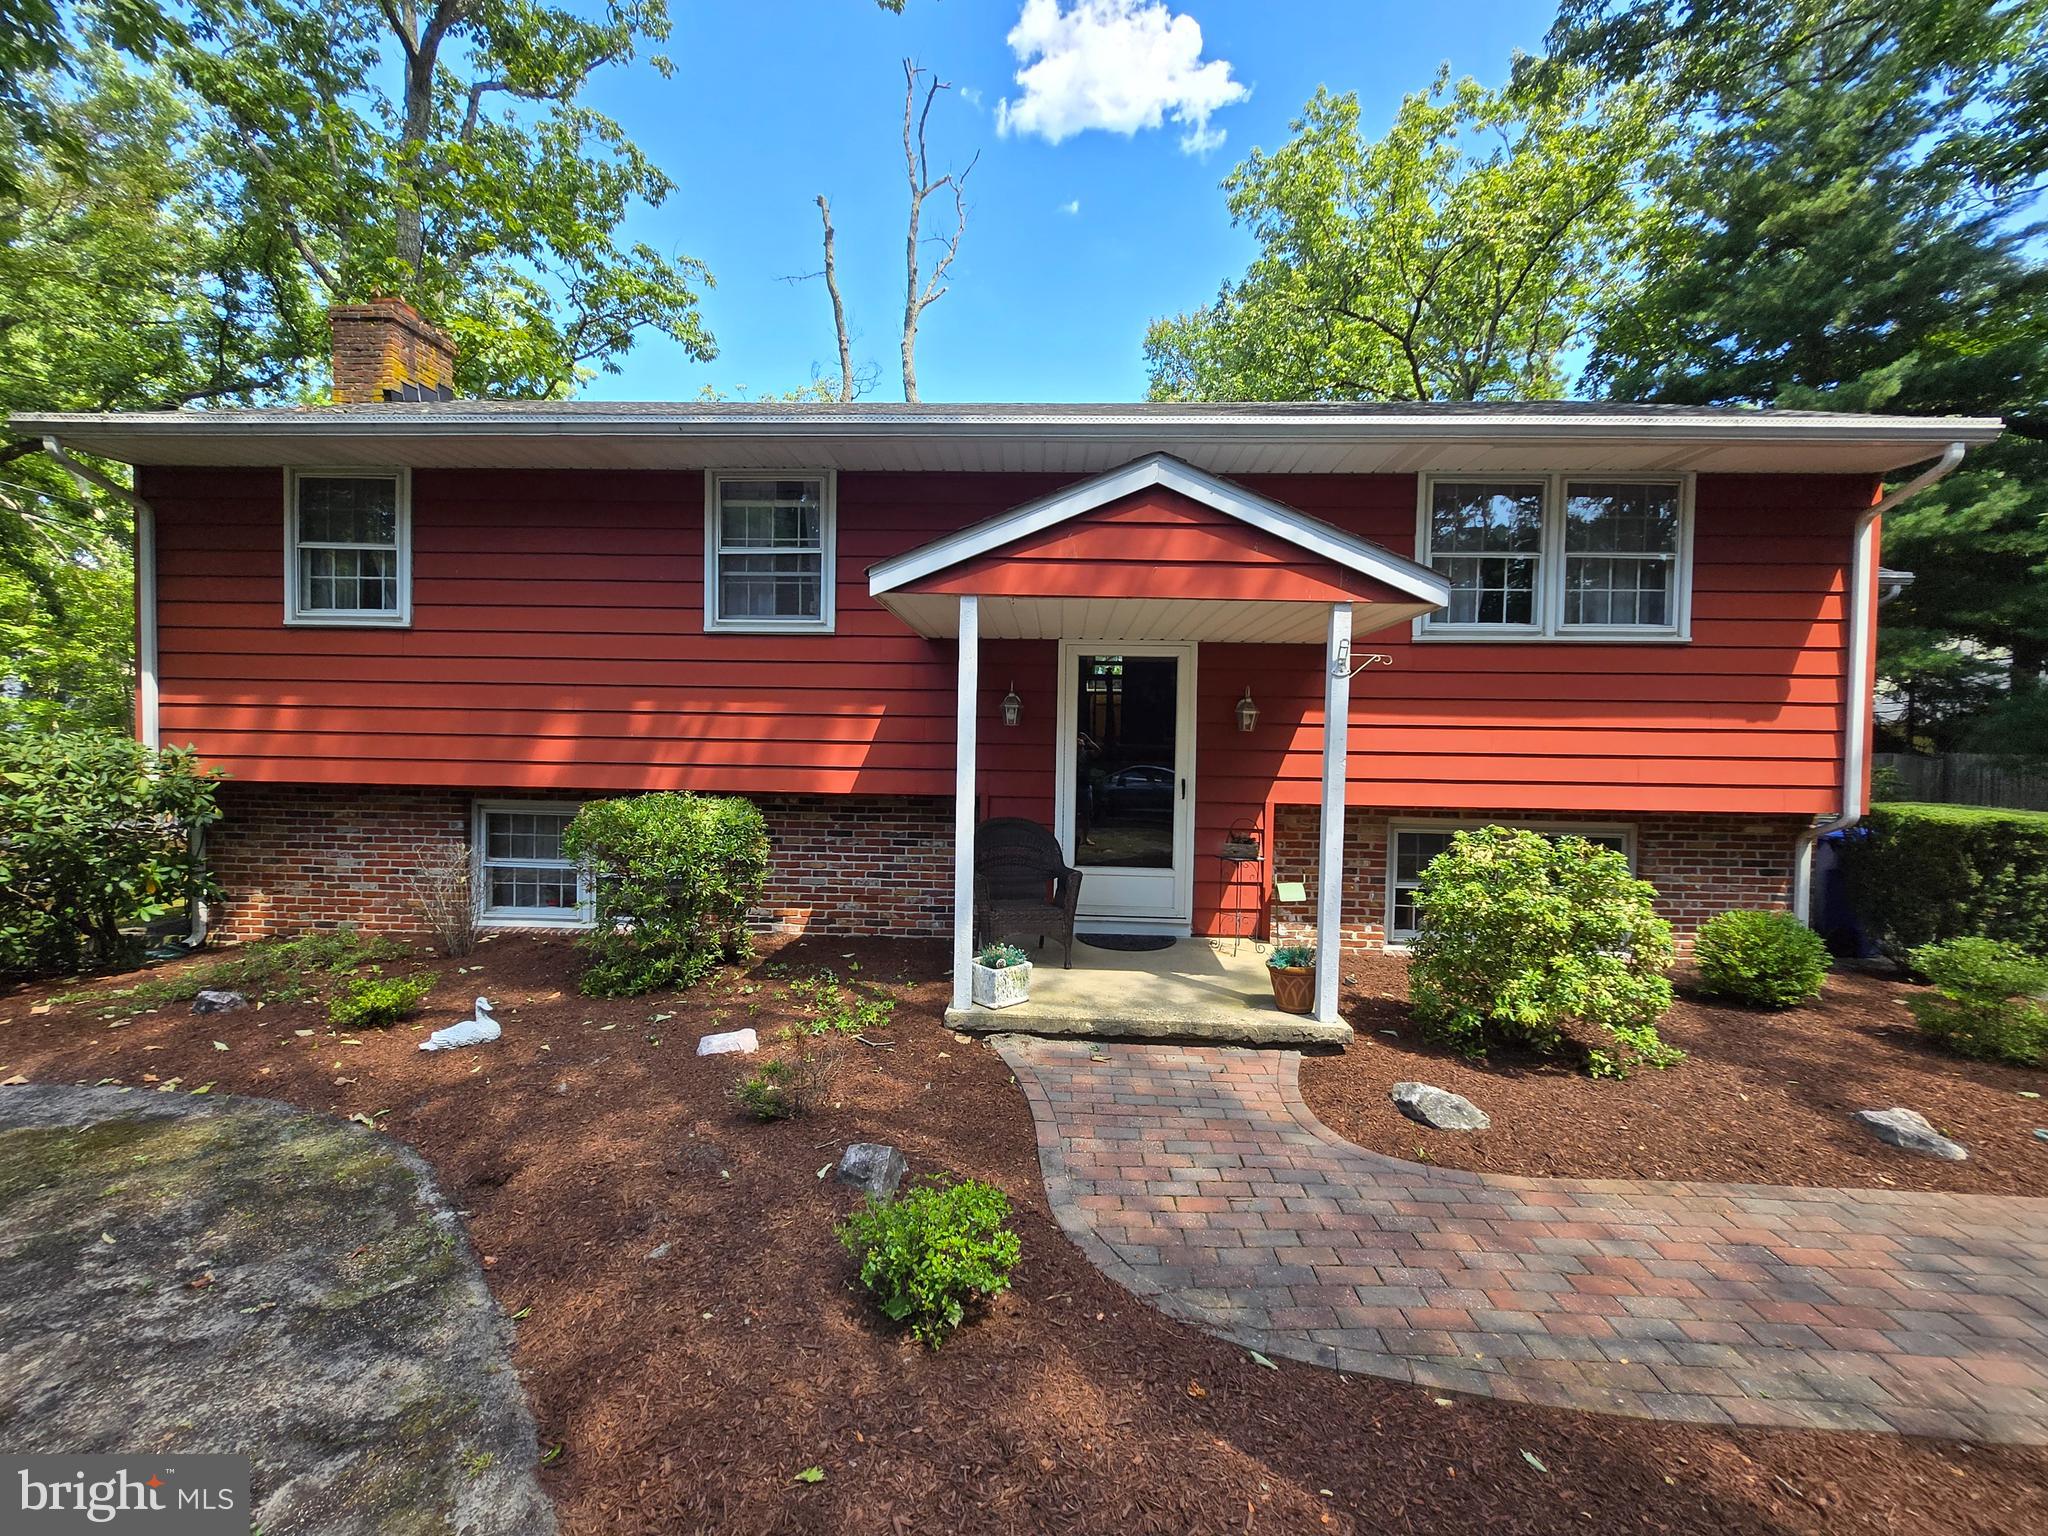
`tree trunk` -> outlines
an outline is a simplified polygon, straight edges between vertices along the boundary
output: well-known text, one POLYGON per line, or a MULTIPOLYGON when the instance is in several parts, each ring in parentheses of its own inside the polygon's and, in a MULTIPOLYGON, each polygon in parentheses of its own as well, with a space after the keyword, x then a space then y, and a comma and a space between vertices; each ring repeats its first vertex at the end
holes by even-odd
POLYGON ((842 403, 854 400, 854 380, 849 337, 842 298, 836 279, 835 248, 835 234, 827 198, 820 194, 816 200, 821 212, 823 227, 824 266, 823 274, 832 306, 840 370, 838 398, 842 403))

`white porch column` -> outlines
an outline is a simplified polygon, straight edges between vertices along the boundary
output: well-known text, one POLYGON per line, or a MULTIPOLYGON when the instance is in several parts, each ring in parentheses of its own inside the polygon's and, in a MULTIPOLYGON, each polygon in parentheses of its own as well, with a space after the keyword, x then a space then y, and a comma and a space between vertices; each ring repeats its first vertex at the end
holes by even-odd
POLYGON ((1330 609, 1325 662, 1325 726, 1317 892, 1317 954, 1315 1019, 1323 1023, 1339 1023, 1339 984, 1342 966, 1341 925, 1348 742, 1349 677, 1352 610, 1350 603, 1335 603, 1330 609))
POLYGON ((955 850, 954 868, 953 1007, 963 1010, 971 1006, 971 970, 973 947, 974 832, 975 828, 979 626, 978 597, 964 594, 959 600, 957 684, 957 728, 954 832, 955 850))

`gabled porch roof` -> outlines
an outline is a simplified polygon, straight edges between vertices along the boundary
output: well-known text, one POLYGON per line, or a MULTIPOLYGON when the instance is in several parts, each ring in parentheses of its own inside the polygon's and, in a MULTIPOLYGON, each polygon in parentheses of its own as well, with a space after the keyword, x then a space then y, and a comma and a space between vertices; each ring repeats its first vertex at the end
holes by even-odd
POLYGON ((883 562, 870 569, 870 594, 922 635, 948 638, 958 633, 959 596, 981 598, 981 633, 988 638, 1049 638, 1066 635, 1111 641, 1257 641, 1308 643, 1322 639, 1329 603, 1351 603, 1360 633, 1382 628, 1443 606, 1449 587, 1435 572, 1368 541, 1162 453, 1155 453, 883 562))

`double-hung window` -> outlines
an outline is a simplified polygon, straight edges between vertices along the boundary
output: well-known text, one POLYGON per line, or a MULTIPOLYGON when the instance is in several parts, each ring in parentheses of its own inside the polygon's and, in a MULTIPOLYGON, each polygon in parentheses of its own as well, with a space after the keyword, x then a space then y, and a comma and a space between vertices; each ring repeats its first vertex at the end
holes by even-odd
POLYGON ((286 621, 297 624, 402 626, 410 622, 410 483, 406 471, 300 470, 288 474, 285 537, 286 621))
POLYGON ((570 802, 486 802, 477 806, 475 835, 478 912, 483 923, 508 926, 579 925, 590 921, 590 901, 577 864, 562 852, 562 834, 578 808, 570 802))
POLYGON ((1612 482, 1569 480, 1564 485, 1563 628, 1669 629, 1674 626, 1681 527, 1680 487, 1674 482, 1612 482))
POLYGON ((1422 638, 1596 640, 1685 639, 1689 623, 1691 518, 1689 481, 1682 477, 1541 476, 1441 477, 1426 479, 1418 535, 1421 558, 1451 584, 1446 608, 1417 622, 1417 635, 1422 638))
POLYGON ((716 473, 708 476, 706 530, 706 629, 769 632, 830 632, 834 619, 834 476, 830 474, 716 473))
POLYGON ((1438 481, 1433 485, 1428 514, 1428 544, 1432 566, 1452 584, 1451 601, 1441 617, 1447 625, 1535 631, 1539 620, 1546 485, 1544 481, 1438 481))
MULTIPOLYGON (((1401 944, 1413 938, 1419 925, 1414 895, 1430 862, 1448 849, 1457 831, 1474 829, 1482 823, 1424 823, 1412 825, 1395 824, 1389 831, 1388 905, 1386 930, 1388 943, 1401 944)), ((1579 827, 1545 823, 1528 828, 1552 836, 1576 835, 1592 843, 1616 849, 1628 857, 1633 869, 1634 855, 1632 832, 1626 827, 1579 827)))

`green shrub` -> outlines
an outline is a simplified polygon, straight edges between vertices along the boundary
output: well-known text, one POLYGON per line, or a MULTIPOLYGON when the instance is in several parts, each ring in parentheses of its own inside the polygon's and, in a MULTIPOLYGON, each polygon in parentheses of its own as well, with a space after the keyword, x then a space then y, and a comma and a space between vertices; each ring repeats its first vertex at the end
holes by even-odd
POLYGON ((1554 1052, 1574 1026, 1596 1031, 1596 1042, 1584 1042, 1588 1069, 1596 1075, 1621 1075, 1638 1063, 1667 1066, 1681 1055, 1660 1040, 1654 1024, 1673 1002, 1667 972, 1673 953, 1669 925, 1653 911, 1654 888, 1632 876, 1622 853, 1573 836, 1557 838, 1495 826, 1456 834, 1450 847, 1427 866, 1416 895, 1420 929, 1412 944, 1411 991, 1415 1016, 1431 1036, 1473 1056, 1510 1043, 1554 1052))
POLYGON ((1977 937, 1963 937, 1915 949, 1910 957, 1914 969, 1929 978, 1936 990, 1910 997, 1907 1002, 1922 1032, 1961 1054, 2029 1065, 2039 1065, 2048 1051, 2048 1007, 2040 1000, 2048 990, 2048 963, 2011 943, 1977 937))
POLYGON ((1277 946, 1272 950, 1267 963, 1271 969, 1312 969, 1316 963, 1316 950, 1314 946, 1294 944, 1277 946))
POLYGON ((434 986, 432 975, 420 974, 399 979, 370 976, 354 978, 344 990, 329 1003, 328 1020, 337 1028, 349 1031, 388 1027, 411 1015, 434 986))
POLYGON ((202 862, 193 855, 191 833, 219 819, 214 796, 218 775, 201 767, 190 749, 154 751, 128 739, 100 733, 0 733, 0 946, 0 978, 54 975, 137 963, 144 948, 139 928, 186 903, 219 895, 202 862))
POLYGON ((1020 967, 1029 963, 1029 958, 1023 950, 1014 944, 1003 942, 985 944, 974 956, 975 962, 983 967, 993 969, 1006 969, 1020 967))
POLYGON ((743 1071, 732 1088, 732 1098, 738 1107, 758 1120, 769 1121, 807 1115, 824 1101, 831 1087, 831 1064, 823 1058, 805 1055, 783 1060, 766 1061, 750 1071, 743 1071))
POLYGON ((1784 1009, 1809 1001, 1821 995, 1829 963, 1828 951, 1818 935, 1786 911, 1738 910, 1721 913, 1702 925, 1696 939, 1694 957, 1705 991, 1755 1007, 1784 1009))
POLYGON ((582 807, 564 832, 562 849, 584 867, 594 891, 595 927, 581 942, 589 961, 581 980, 582 991, 595 996, 622 996, 693 985, 723 960, 752 954, 746 923, 747 909, 758 901, 767 876, 769 845, 764 821, 753 803, 736 797, 657 793, 591 802, 582 807))
POLYGON ((2048 953, 2048 813, 1949 805, 1904 803, 1873 806, 1862 834, 1852 833, 1843 844, 1849 897, 1860 923, 1890 959, 1903 963, 1916 948, 1955 937, 1980 936, 2013 942, 2034 953, 2048 953))
POLYGON ((812 978, 791 983, 789 993, 807 1009, 808 1017, 794 1026, 799 1032, 812 1035, 834 1033, 854 1035, 888 1026, 895 1005, 892 1000, 865 995, 850 988, 842 988, 834 972, 822 969, 812 978))
POLYGON ((963 1321, 967 1307, 1007 1289, 1022 1248, 1018 1235, 1006 1226, 1010 1206, 1002 1190, 976 1180, 949 1184, 930 1179, 892 1201, 872 1200, 835 1229, 842 1244, 860 1263, 859 1278, 891 1320, 908 1324, 913 1336, 935 1349, 963 1321))

